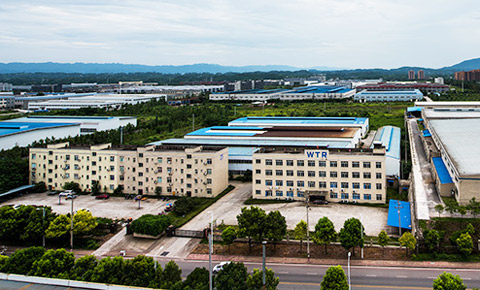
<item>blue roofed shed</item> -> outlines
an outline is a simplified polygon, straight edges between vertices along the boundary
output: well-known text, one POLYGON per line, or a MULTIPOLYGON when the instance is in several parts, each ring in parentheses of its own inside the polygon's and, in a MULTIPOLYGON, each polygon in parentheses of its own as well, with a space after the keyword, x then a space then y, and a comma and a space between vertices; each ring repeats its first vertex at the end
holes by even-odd
POLYGON ((410 202, 400 201, 391 199, 389 203, 388 217, 387 224, 389 226, 396 227, 398 228, 399 226, 404 229, 412 230, 411 221, 410 202), (400 217, 399 215, 400 212, 400 217))

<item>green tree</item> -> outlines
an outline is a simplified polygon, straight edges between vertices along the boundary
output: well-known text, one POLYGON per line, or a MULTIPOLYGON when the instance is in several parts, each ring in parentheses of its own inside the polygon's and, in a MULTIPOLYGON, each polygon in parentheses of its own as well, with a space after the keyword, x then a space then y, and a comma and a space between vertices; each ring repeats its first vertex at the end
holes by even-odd
POLYGON ((471 253, 473 249, 473 242, 471 237, 469 233, 462 233, 459 238, 456 240, 457 246, 459 250, 462 254, 467 255, 471 254, 471 253))
POLYGON ((451 214, 451 217, 453 217, 453 214, 458 211, 458 205, 456 201, 451 199, 449 199, 445 201, 445 210, 451 214))
POLYGON ((94 269, 91 277, 91 281, 94 282, 114 284, 119 284, 119 285, 123 284, 124 273, 125 269, 125 260, 121 257, 118 256, 113 258, 109 257, 104 258, 99 261, 94 269))
POLYGON ((86 255, 77 259, 76 258, 74 265, 70 274, 70 279, 74 280, 85 281, 91 281, 94 270, 98 262, 98 261, 95 256, 91 255, 86 255))
MULTIPOLYGON (((81 235, 86 234, 96 228, 97 224, 96 218, 92 216, 91 212, 84 210, 80 210, 74 215, 73 222, 73 231, 74 235, 81 235)), ((70 232, 71 222, 70 217, 66 215, 60 215, 52 221, 46 231, 46 238, 57 238, 62 237, 66 235, 70 232)))
POLYGON ((33 193, 42 193, 47 191, 45 182, 41 181, 42 182, 39 182, 33 185, 35 186, 31 189, 32 194, 33 193))
POLYGON ((287 232, 287 226, 285 217, 278 211, 270 211, 266 217, 265 222, 265 236, 269 241, 273 242, 273 243, 276 250, 276 243, 284 238, 287 232))
POLYGON ((459 214, 463 217, 462 218, 467 214, 467 210, 466 207, 462 206, 458 206, 458 210, 457 208, 458 213, 461 213, 459 214))
POLYGON ((46 231, 46 237, 49 238, 58 238, 64 236, 69 232, 70 228, 70 218, 66 215, 60 215, 54 219, 50 224, 46 231))
POLYGON ((200 268, 196 267, 186 278, 184 282, 183 280, 183 289, 202 290, 208 290, 209 288, 209 271, 205 268, 200 268))
POLYGON ((470 199, 468 206, 467 204, 467 209, 471 211, 471 212, 474 216, 475 219, 477 215, 480 214, 480 202, 476 201, 476 198, 474 197, 472 197, 471 201, 470 199))
POLYGON ((467 286, 464 284, 462 279, 457 275, 455 276, 450 273, 448 273, 444 272, 436 278, 433 282, 433 290, 466 290, 467 286))
MULTIPOLYGON (((262 271, 258 269, 254 269, 252 275, 247 276, 247 282, 246 282, 248 289, 249 290, 262 290, 263 288, 263 271, 262 271)), ((268 268, 267 268, 265 273, 266 277, 266 289, 269 290, 276 290, 279 283, 279 278, 274 276, 275 275, 274 271, 268 268)))
POLYGON ((6 269, 6 265, 9 258, 8 256, 0 255, 0 272, 9 272, 6 269))
POLYGON ((162 277, 163 283, 162 287, 166 289, 169 289, 178 282, 180 281, 181 282, 182 280, 181 275, 182 271, 174 261, 169 261, 165 266, 162 277))
POLYGON ((227 244, 230 248, 230 245, 234 242, 237 237, 237 232, 235 228, 231 226, 229 226, 223 230, 221 237, 225 244, 227 244))
POLYGON ((98 195, 100 193, 101 187, 100 182, 97 180, 92 180, 91 183, 92 194, 94 195, 98 195))
POLYGON ((43 256, 32 264, 32 268, 28 275, 53 278, 68 279, 70 272, 74 265, 75 258, 73 253, 68 252, 64 249, 59 249, 55 250, 49 250, 45 252, 43 256))
POLYGON ((126 261, 123 282, 125 285, 143 287, 148 287, 155 278, 155 273, 154 262, 153 258, 140 255, 132 259, 126 261))
POLYGON ((79 184, 75 182, 67 182, 63 185, 63 189, 66 190, 72 190, 77 194, 83 193, 82 192, 81 188, 79 184))
POLYGON ((327 269, 326 273, 321 283, 321 290, 348 290, 349 288, 347 278, 344 271, 340 265, 336 266, 333 266, 327 269))
POLYGON ((6 262, 4 269, 5 272, 26 275, 31 271, 33 263, 38 260, 44 255, 45 251, 44 247, 29 247, 31 248, 20 249, 15 251, 6 262))
POLYGON ((224 266, 222 270, 216 275, 215 280, 215 289, 220 290, 248 290, 247 281, 248 276, 247 269, 242 262, 238 262, 240 263, 232 262, 224 266))
POLYGON ((414 236, 409 232, 405 232, 399 239, 400 245, 405 247, 407 256, 408 256, 409 252, 409 250, 415 250, 416 246, 416 242, 417 242, 414 236))
POLYGON ((324 245, 325 256, 327 253, 327 246, 332 242, 336 241, 337 237, 337 233, 336 232, 332 221, 327 217, 323 217, 318 220, 318 221, 315 227, 315 231, 313 234, 313 239, 314 243, 321 245, 324 245))
POLYGON ((439 218, 441 214, 444 210, 445 209, 442 204, 438 204, 434 207, 435 211, 439 214, 439 218))
POLYGON ((387 233, 383 230, 379 233, 378 238, 378 243, 383 249, 383 255, 385 255, 385 246, 387 246, 390 238, 389 237, 387 233))
POLYGON ((364 243, 364 230, 363 226, 359 220, 355 218, 350 218, 344 222, 344 227, 339 231, 339 236, 341 244, 347 251, 353 248, 353 256, 355 253, 355 246, 363 247, 364 243))
POLYGON ((296 226, 294 230, 295 239, 300 240, 300 250, 302 250, 302 246, 303 240, 305 240, 307 237, 307 233, 308 229, 307 228, 307 224, 305 221, 301 220, 296 226))
POLYGON ((264 210, 258 207, 252 206, 249 208, 245 207, 241 209, 241 213, 237 216, 237 220, 239 229, 238 236, 241 237, 248 237, 249 248, 250 252, 252 247, 251 244, 252 238, 256 241, 262 241, 264 235, 264 231, 266 218, 266 214, 264 210))
POLYGON ((430 251, 433 251, 438 248, 440 240, 440 234, 437 230, 431 229, 433 230, 427 230, 425 233, 425 244, 430 251))

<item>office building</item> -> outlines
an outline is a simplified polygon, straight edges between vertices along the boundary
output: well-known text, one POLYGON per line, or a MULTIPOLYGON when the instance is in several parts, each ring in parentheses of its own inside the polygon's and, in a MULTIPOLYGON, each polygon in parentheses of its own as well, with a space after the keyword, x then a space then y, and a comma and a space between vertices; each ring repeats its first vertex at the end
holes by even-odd
POLYGON ((129 146, 113 146, 109 144, 104 144, 92 146, 73 146, 67 142, 47 146, 40 148, 31 148, 29 161, 30 169, 30 184, 44 182, 50 190, 61 190, 66 182, 77 182, 83 191, 92 191, 92 181, 98 181, 102 192, 112 193, 117 188, 128 194, 168 195, 200 197, 215 197, 228 186, 228 149, 223 147, 209 147, 199 146, 195 147, 173 146, 147 146, 143 147, 129 146))
POLYGON ((355 94, 354 101, 364 102, 400 102, 398 101, 405 102, 422 100, 424 96, 418 89, 412 89, 404 90, 387 90, 383 91, 377 90, 364 90, 360 92, 355 94))

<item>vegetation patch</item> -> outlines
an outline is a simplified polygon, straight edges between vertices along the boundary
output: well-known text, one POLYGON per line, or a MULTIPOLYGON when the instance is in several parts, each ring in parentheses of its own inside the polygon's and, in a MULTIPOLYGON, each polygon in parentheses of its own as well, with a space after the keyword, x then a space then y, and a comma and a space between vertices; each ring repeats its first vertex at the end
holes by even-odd
POLYGON ((135 233, 146 235, 155 236, 159 235, 164 232, 167 227, 171 224, 170 217, 163 215, 154 215, 148 214, 140 217, 132 222, 130 229, 135 233))

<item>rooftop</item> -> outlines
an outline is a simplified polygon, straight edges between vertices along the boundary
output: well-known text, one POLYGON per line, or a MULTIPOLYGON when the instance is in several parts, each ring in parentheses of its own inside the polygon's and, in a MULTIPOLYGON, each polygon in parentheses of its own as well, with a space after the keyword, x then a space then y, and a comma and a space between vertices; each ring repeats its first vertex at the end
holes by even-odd
POLYGON ((424 116, 428 119, 451 119, 474 118, 480 118, 480 108, 436 108, 432 109, 424 109, 424 116))
POLYGON ((266 90, 262 89, 242 90, 237 91, 225 92, 213 93, 216 94, 312 94, 339 93, 343 93, 348 92, 352 90, 345 87, 339 86, 307 86, 303 87, 299 87, 291 89, 272 89, 266 90))
POLYGON ((432 160, 434 164, 437 174, 440 180, 440 183, 443 184, 453 183, 452 179, 441 157, 433 157, 432 160))
MULTIPOLYGON (((374 141, 380 141, 386 149, 386 156, 391 157, 396 159, 400 159, 401 154, 400 149, 401 129, 397 127, 391 126, 384 126, 379 129, 374 137, 374 141)), ((373 142, 371 148, 373 148, 373 142)))
POLYGON ((460 175, 480 175, 480 146, 478 145, 480 141, 480 119, 440 119, 438 120, 429 120, 429 126, 430 132, 437 135, 458 171, 460 175))
POLYGON ((22 133, 35 130, 48 129, 59 127, 76 126, 80 124, 74 123, 55 123, 33 122, 12 122, 2 121, 0 124, 0 137, 16 134, 22 133))
POLYGON ((234 120, 229 122, 229 126, 243 126, 247 125, 268 126, 280 125, 285 126, 289 126, 293 125, 300 126, 327 125, 336 125, 340 126, 347 125, 362 125, 368 122, 368 118, 352 117, 257 117, 254 116, 250 117, 245 117, 234 120))
POLYGON ((459 107, 473 107, 480 106, 480 102, 457 101, 440 101, 430 102, 422 101, 418 101, 414 103, 416 107, 438 107, 442 106, 459 107))
POLYGON ((399 227, 406 229, 411 229, 411 224, 410 203, 408 202, 395 200, 391 199, 389 203, 388 217, 387 224, 389 226, 395 227, 399 227), (398 209, 400 212, 400 219, 399 216, 398 209), (399 224, 400 221, 400 226, 399 224))
POLYGON ((420 95, 424 96, 423 95, 418 89, 409 89, 407 90, 364 90, 356 94, 357 95, 366 95, 364 94, 373 95, 420 95))

